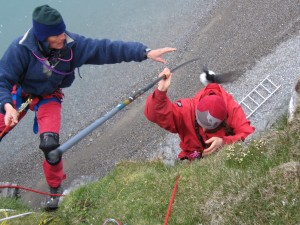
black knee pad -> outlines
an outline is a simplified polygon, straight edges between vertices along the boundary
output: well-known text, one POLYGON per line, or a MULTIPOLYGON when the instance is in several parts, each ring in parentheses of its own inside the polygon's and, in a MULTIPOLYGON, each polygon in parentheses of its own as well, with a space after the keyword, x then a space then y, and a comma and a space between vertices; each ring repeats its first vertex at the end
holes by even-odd
POLYGON ((62 157, 62 155, 60 154, 54 159, 50 159, 49 155, 49 151, 50 152, 54 150, 58 147, 59 147, 59 134, 57 133, 49 132, 45 132, 40 135, 40 143, 39 147, 44 153, 46 159, 49 164, 54 165, 58 164, 60 161, 62 157))

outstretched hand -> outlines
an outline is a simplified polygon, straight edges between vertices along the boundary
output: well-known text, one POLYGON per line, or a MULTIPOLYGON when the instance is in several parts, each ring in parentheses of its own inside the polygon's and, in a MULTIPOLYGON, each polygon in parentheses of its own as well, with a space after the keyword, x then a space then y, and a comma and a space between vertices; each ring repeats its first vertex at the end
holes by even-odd
POLYGON ((166 64, 166 61, 161 57, 166 53, 172 52, 177 50, 175 49, 177 48, 166 47, 164 48, 157 49, 151 50, 152 51, 148 52, 147 57, 148 58, 153 60, 159 62, 166 64))

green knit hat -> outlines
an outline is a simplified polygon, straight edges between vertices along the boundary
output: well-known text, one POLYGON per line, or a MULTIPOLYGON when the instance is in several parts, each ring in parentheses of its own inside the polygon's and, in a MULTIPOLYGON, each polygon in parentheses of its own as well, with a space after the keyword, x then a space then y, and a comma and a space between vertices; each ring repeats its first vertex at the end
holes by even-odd
POLYGON ((65 32, 66 28, 65 24, 61 15, 56 9, 52 8, 48 5, 43 5, 34 9, 32 16, 33 20, 33 32, 35 36, 36 36, 38 40, 43 41, 50 36, 55 36, 61 34, 65 32))

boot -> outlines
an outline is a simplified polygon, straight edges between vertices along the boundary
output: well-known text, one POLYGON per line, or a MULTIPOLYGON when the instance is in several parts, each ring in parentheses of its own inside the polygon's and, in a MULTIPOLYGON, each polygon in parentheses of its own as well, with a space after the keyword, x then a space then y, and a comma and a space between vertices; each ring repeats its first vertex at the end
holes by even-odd
MULTIPOLYGON (((46 200, 45 206, 45 210, 50 211, 52 210, 56 210, 58 208, 59 200, 60 196, 48 196, 46 200)), ((50 187, 50 193, 53 194, 61 194, 63 193, 63 189, 60 184, 60 186, 56 187, 58 188, 50 187)))

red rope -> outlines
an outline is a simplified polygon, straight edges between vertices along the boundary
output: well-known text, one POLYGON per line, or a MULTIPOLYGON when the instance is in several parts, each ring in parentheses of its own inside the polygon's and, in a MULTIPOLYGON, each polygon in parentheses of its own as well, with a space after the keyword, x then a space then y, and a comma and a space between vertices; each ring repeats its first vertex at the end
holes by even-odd
POLYGON ((28 191, 34 192, 42 195, 55 196, 65 196, 62 194, 53 194, 45 192, 43 192, 36 190, 28 188, 26 188, 21 186, 11 185, 0 185, 0 189, 5 188, 11 188, 22 189, 28 191))
POLYGON ((178 187, 179 179, 180 179, 180 175, 178 175, 178 178, 177 176, 173 191, 169 204, 165 220, 164 225, 167 225, 168 223, 169 218, 171 213, 172 205, 174 201, 175 197, 178 187))
MULTIPOLYGON (((28 105, 32 102, 32 98, 28 97, 25 103, 22 104, 18 111, 20 117, 20 113, 24 111, 28 105)), ((1 131, 0 136, 0 140, 4 135, 4 134, 8 132, 11 124, 13 122, 10 120, 8 125, 7 125, 3 131, 1 131)))
POLYGON ((0 139, 4 136, 5 132, 6 134, 8 130, 9 130, 11 122, 9 122, 9 123, 5 128, 0 134, 0 139))
MULTIPOLYGON (((176 179, 175 184, 173 190, 173 191, 169 204, 165 220, 164 225, 167 225, 168 223, 169 218, 171 213, 172 205, 174 201, 175 197, 178 187, 179 179, 180 179, 180 175, 178 175, 176 179)), ((191 164, 194 160, 190 160, 188 164, 186 165, 185 169, 187 169, 191 164)))

